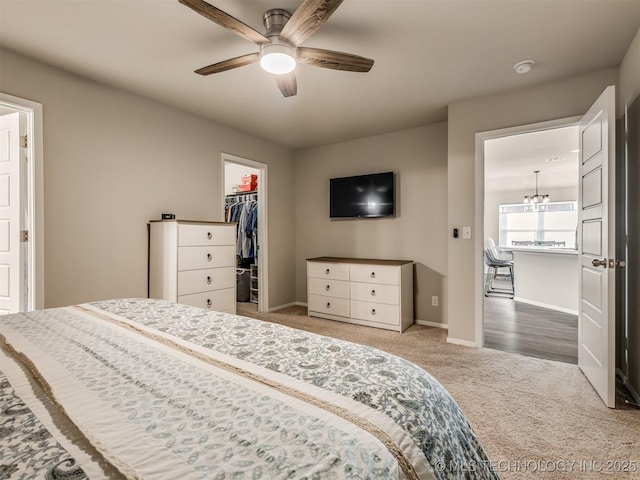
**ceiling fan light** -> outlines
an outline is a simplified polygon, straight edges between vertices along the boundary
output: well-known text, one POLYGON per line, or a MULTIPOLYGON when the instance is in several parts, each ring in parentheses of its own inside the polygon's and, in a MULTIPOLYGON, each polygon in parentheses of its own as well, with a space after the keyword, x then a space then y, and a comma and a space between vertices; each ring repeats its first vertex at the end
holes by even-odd
POLYGON ((281 44, 270 44, 262 46, 261 51, 260 66, 269 73, 276 74, 287 74, 293 71, 296 66, 296 62, 293 49, 287 45, 281 44))
POLYGON ((295 58, 283 53, 270 53, 261 57, 260 64, 263 69, 269 73, 276 74, 286 74, 291 72, 295 69, 296 63, 295 58))

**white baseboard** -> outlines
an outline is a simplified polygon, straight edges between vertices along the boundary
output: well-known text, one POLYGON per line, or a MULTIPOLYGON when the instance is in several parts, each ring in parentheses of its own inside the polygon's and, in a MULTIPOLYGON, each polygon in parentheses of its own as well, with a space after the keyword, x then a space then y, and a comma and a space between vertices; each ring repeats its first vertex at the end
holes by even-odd
POLYGON ((269 313, 285 308, 293 306, 305 306, 306 308, 307 304, 306 303, 296 302, 291 302, 289 303, 288 303, 272 307, 270 307, 268 311, 269 313))
POLYGON ((448 324, 439 323, 435 322, 417 319, 415 319, 415 323, 419 325, 422 325, 431 327, 435 327, 439 328, 448 329, 448 324))
POLYGON ((477 346, 476 342, 453 338, 454 337, 447 337, 447 343, 464 346, 471 347, 477 347, 477 346))
POLYGON ((535 301, 534 300, 524 299, 520 297, 515 297, 513 300, 518 302, 532 305, 565 313, 578 316, 578 311, 576 310, 566 308, 558 306, 535 301))

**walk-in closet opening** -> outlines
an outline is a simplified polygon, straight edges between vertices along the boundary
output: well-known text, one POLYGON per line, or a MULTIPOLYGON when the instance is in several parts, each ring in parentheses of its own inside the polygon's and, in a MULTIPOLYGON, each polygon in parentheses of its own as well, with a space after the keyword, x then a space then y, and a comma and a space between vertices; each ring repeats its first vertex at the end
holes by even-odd
POLYGON ((236 263, 237 309, 238 313, 249 310, 268 311, 268 298, 266 294, 266 247, 266 165, 250 160, 223 154, 224 212, 224 221, 236 223, 236 263))

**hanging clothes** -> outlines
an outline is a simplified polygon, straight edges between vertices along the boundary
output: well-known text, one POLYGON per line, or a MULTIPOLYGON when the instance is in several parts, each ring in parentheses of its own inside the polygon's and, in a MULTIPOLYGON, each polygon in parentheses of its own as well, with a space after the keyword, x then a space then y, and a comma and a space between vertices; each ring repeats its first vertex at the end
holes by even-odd
POLYGON ((237 222, 236 250, 236 254, 240 263, 253 263, 257 256, 258 234, 257 229, 258 207, 258 202, 251 197, 247 198, 243 196, 242 197, 232 198, 227 197, 225 204, 225 222, 237 222))
POLYGON ((250 247, 250 258, 258 258, 258 245, 257 241, 258 229, 257 221, 258 219, 258 205, 256 201, 250 208, 249 217, 247 221, 246 229, 247 233, 251 238, 250 247))

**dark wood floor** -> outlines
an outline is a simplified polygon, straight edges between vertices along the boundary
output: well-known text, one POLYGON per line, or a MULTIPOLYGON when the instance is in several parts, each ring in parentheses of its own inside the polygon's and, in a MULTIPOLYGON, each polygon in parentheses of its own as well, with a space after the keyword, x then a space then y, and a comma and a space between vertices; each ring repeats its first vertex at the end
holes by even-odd
POLYGON ((514 301, 506 297, 492 297, 485 297, 484 318, 484 325, 485 347, 541 358, 577 364, 578 356, 578 320, 577 316, 514 301))

